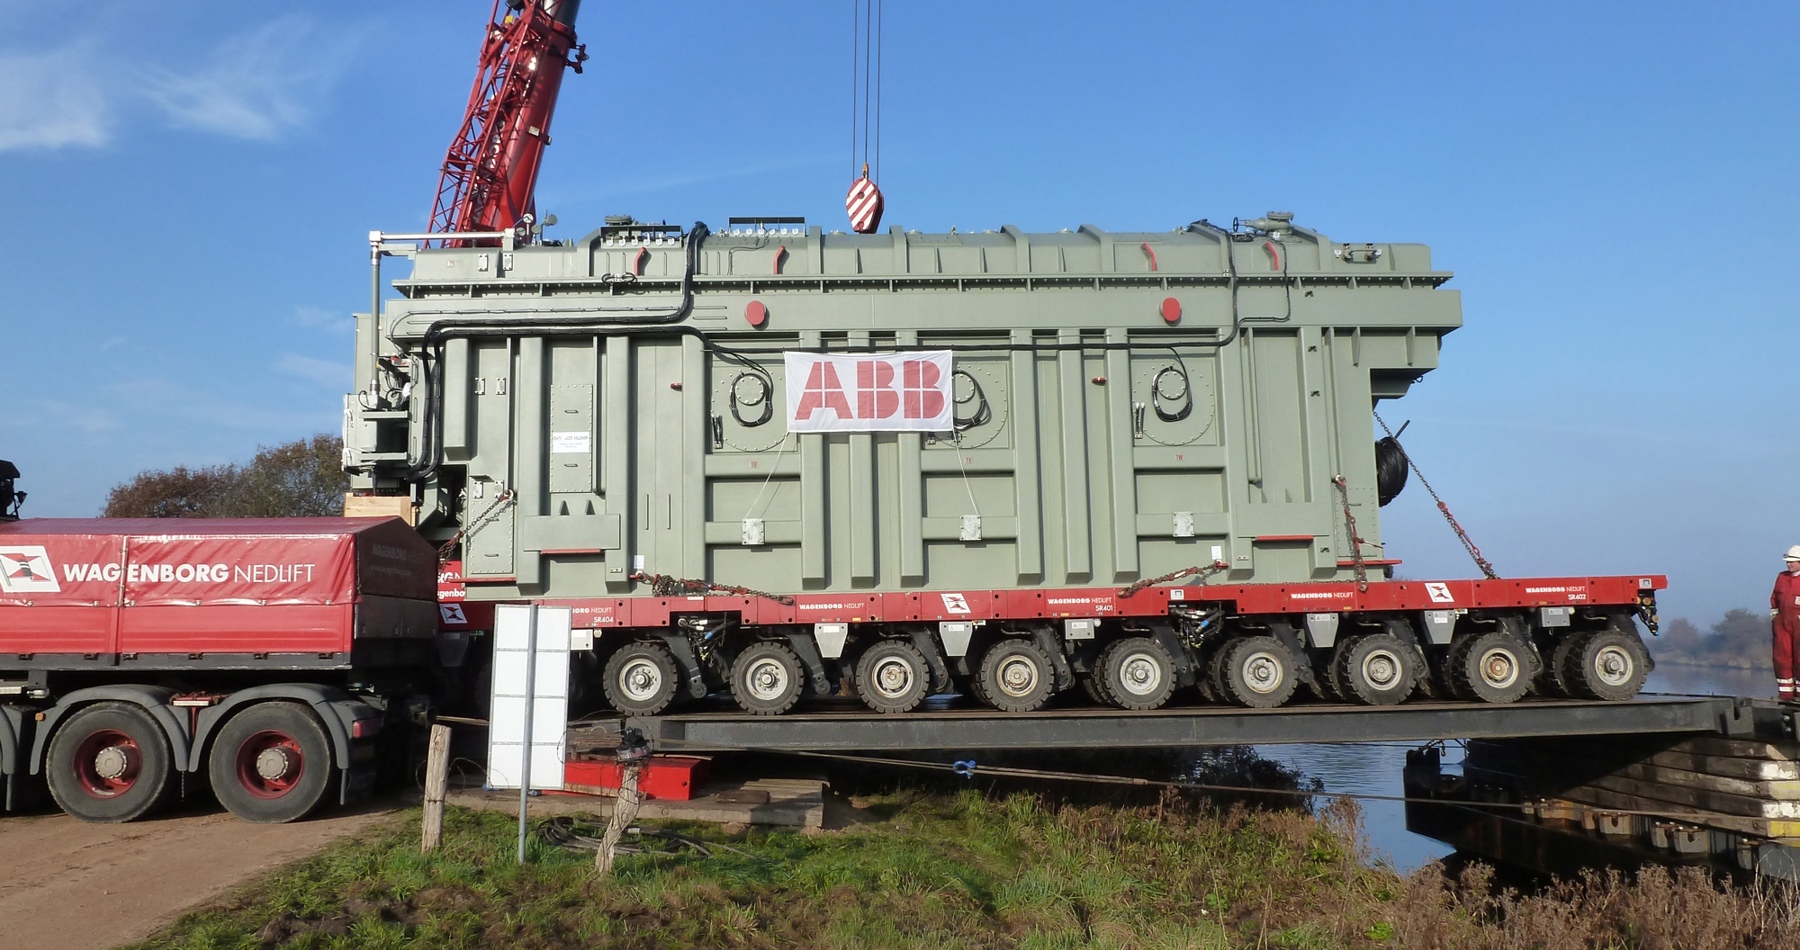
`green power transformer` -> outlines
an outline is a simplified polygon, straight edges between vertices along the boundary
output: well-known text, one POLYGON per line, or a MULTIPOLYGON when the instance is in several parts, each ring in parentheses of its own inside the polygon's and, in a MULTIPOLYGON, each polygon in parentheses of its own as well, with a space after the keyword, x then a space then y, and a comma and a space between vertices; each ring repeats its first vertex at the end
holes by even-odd
POLYGON ((379 290, 382 256, 410 257, 412 274, 391 284, 401 295, 357 319, 357 392, 346 397, 346 460, 356 494, 405 506, 429 538, 457 544, 471 599, 609 597, 649 592, 640 576, 661 575, 777 593, 1116 585, 1203 565, 1234 583, 1339 580, 1383 562, 1372 412, 1437 365, 1440 337, 1461 325, 1460 299, 1422 244, 1338 243, 1274 213, 1224 229, 1203 221, 1165 233, 1112 233, 1093 227, 1030 235, 1010 226, 981 232, 845 234, 787 219, 736 219, 719 231, 616 219, 578 241, 523 243, 506 234, 435 243, 424 236, 372 235, 379 290))

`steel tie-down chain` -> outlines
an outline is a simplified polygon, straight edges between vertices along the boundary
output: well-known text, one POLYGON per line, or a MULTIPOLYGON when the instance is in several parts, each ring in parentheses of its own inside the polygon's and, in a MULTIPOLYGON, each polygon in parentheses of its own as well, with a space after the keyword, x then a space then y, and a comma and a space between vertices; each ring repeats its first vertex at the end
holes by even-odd
POLYGON ((1400 444, 1392 431, 1378 413, 1373 413, 1374 417, 1394 443, 1411 470, 1433 499, 1455 534, 1487 579, 1498 579, 1499 575, 1488 561, 1482 555, 1479 549, 1451 512, 1447 505, 1435 491, 1413 460, 1400 444))
POLYGON ((688 579, 659 574, 637 572, 630 575, 631 580, 650 583, 653 595, 667 597, 714 593, 767 598, 785 606, 792 606, 797 601, 791 596, 772 593, 740 586, 720 584, 700 579, 688 579))
POLYGON ((1216 561, 1211 565, 1203 567, 1196 565, 1156 577, 1142 579, 1120 590, 1116 596, 1123 598, 1128 598, 1144 589, 1174 580, 1192 576, 1199 576, 1203 585, 1207 578, 1229 569, 1229 565, 1221 561, 1216 561))
POLYGON ((501 492, 480 515, 470 521, 438 549, 439 564, 447 562, 460 542, 486 524, 501 505, 512 500, 514 493, 510 488, 501 492))
POLYGON ((1359 592, 1368 592, 1368 583, 1362 548, 1364 541, 1358 533, 1352 511, 1345 478, 1341 474, 1334 477, 1333 482, 1341 498, 1347 533, 1351 547, 1353 561, 1359 592))

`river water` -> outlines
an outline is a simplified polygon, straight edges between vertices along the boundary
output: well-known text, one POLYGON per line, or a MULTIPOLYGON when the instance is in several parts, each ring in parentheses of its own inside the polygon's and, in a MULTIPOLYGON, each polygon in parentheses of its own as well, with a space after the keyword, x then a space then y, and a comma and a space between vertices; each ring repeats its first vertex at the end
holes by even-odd
MULTIPOLYGON (((1370 795, 1401 796, 1405 754, 1412 744, 1359 743, 1353 744, 1299 744, 1258 746, 1261 756, 1301 770, 1309 777, 1323 781, 1326 791, 1370 795)), ((1452 850, 1439 842, 1406 830, 1402 802, 1363 800, 1364 830, 1375 852, 1398 871, 1406 872, 1448 854, 1452 850)), ((1772 673, 1725 667, 1702 667, 1663 665, 1650 675, 1644 694, 1724 695, 1774 698, 1772 673)), ((1443 761, 1446 766, 1460 765, 1462 751, 1452 742, 1446 750, 1443 761)))

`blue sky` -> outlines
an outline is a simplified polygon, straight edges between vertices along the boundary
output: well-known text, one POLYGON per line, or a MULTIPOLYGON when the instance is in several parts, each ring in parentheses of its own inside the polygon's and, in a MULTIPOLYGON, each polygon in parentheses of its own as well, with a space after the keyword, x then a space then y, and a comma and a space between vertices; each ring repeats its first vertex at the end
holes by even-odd
MULTIPOLYGON (((1425 241, 1464 295, 1466 327, 1447 339, 1443 366, 1387 412, 1430 477, 1504 575, 1667 572, 1666 612, 1708 623, 1726 608, 1762 603, 1783 549, 1800 540, 1800 343, 1792 285, 1800 141, 1800 3, 1505 4, 897 3, 886 14, 882 180, 890 222, 924 230, 985 227, 1155 229, 1285 209, 1337 240, 1425 241)), ((33 515, 91 515, 112 485, 145 468, 245 459, 260 445, 336 429, 350 361, 349 312, 366 307, 366 231, 421 228, 470 81, 489 0, 372 3, 0 3, 0 453, 22 466, 33 515)), ((838 226, 850 173, 849 2, 628 4, 586 0, 580 32, 594 59, 565 85, 538 198, 576 236, 610 213, 717 223, 732 214, 796 214, 838 226)), ((1406 576, 1467 576, 1472 568, 1417 485, 1384 511, 1387 539, 1406 576)))

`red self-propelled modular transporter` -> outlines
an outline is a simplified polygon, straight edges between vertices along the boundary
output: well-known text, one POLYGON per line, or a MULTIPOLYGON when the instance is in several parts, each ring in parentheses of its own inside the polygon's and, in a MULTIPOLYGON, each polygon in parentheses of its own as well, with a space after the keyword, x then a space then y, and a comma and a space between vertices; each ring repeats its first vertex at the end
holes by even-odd
MULTIPOLYGON (((315 518, 307 519, 0 519, 0 759, 8 809, 43 780, 59 807, 85 821, 126 821, 145 816, 174 797, 209 784, 225 808, 248 821, 275 822, 300 818, 327 800, 352 801, 373 787, 384 726, 399 725, 425 704, 447 661, 458 662, 456 634, 439 635, 435 550, 399 518, 315 518)), ((394 728, 387 735, 402 740, 409 730, 394 728)))

